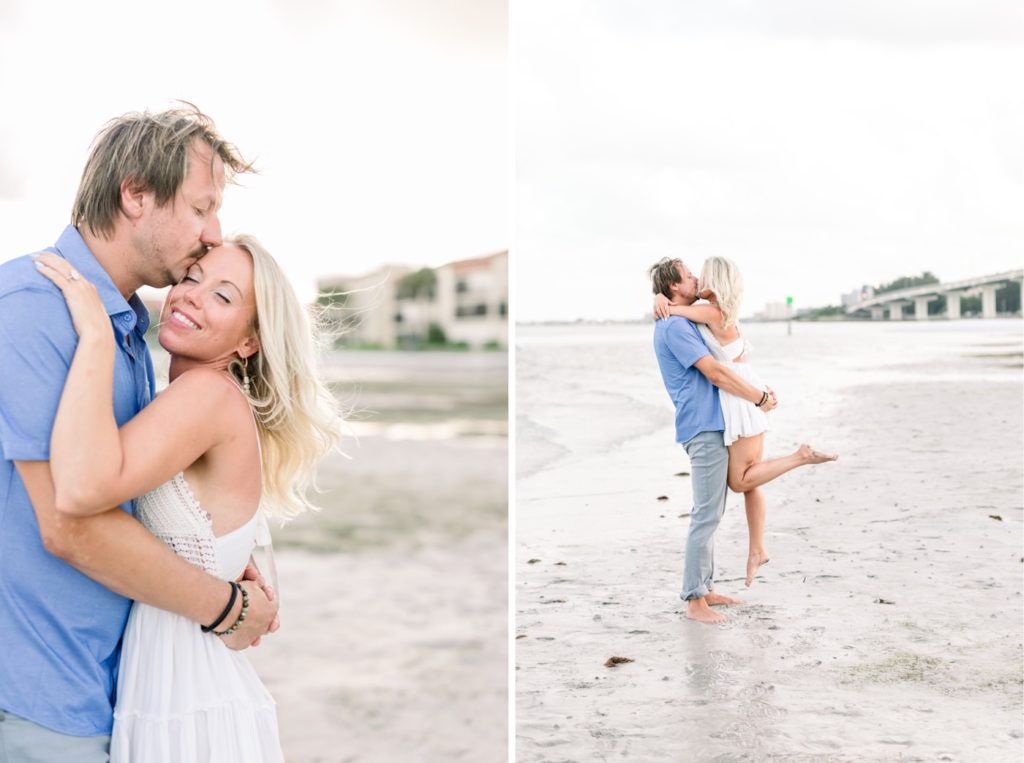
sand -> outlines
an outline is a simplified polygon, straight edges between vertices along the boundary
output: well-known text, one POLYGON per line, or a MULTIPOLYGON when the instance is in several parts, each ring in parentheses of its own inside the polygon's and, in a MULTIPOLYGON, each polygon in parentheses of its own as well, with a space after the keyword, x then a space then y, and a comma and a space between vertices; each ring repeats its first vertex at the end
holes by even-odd
POLYGON ((781 397, 768 442, 768 455, 790 452, 802 440, 841 453, 840 462, 794 471, 768 486, 767 547, 772 559, 749 590, 742 585, 747 539, 741 496, 731 495, 716 543, 717 591, 744 598, 724 627, 686 621, 679 591, 690 500, 689 463, 673 439, 670 408, 653 362, 649 326, 520 329, 517 353, 518 430, 516 640, 517 761, 619 760, 1018 761, 1022 751, 1022 420, 1021 321, 965 322, 947 324, 797 325, 791 338, 780 325, 746 327, 758 350, 750 360, 781 397), (635 661, 606 668, 613 655, 635 661))
POLYGON ((332 454, 319 471, 321 512, 304 516, 274 533, 283 627, 248 655, 277 702, 283 749, 289 763, 404 761, 505 761, 507 752, 507 361, 504 353, 340 353, 332 357, 328 371, 340 396, 359 409, 346 450, 351 460, 332 454))

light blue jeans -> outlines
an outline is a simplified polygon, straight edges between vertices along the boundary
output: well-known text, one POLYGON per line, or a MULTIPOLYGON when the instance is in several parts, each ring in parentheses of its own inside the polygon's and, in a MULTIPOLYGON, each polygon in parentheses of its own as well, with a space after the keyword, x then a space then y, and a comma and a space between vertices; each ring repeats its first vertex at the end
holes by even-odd
POLYGON ((685 600, 704 597, 713 589, 714 563, 714 534, 724 514, 726 502, 728 471, 728 451, 725 445, 722 432, 702 432, 683 445, 691 461, 691 480, 694 506, 692 512, 685 554, 682 591, 680 597, 685 600))
POLYGON ((80 737, 59 733, 0 709, 0 763, 105 763, 109 761, 109 736, 91 737, 80 737))

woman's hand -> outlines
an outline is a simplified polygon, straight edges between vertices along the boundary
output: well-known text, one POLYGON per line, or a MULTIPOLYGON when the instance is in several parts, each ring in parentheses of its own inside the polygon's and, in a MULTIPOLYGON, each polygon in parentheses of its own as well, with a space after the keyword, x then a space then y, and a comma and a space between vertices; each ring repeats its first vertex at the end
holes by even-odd
MULTIPOLYGON (((263 590, 269 600, 273 601, 275 596, 273 587, 266 581, 256 565, 254 558, 250 555, 250 560, 238 581, 248 580, 253 582, 263 590)), ((277 631, 280 626, 279 616, 275 615, 268 628, 267 633, 273 633, 277 631)), ((259 647, 263 636, 259 636, 249 645, 252 647, 259 647)))
POLYGON ((32 257, 39 272, 57 286, 65 297, 75 330, 81 338, 94 337, 113 336, 110 318, 95 286, 80 275, 67 260, 48 252, 44 252, 32 257))
POLYGON ((669 300, 664 294, 659 293, 655 295, 653 310, 655 319, 664 319, 669 317, 670 313, 669 309, 671 304, 669 300))

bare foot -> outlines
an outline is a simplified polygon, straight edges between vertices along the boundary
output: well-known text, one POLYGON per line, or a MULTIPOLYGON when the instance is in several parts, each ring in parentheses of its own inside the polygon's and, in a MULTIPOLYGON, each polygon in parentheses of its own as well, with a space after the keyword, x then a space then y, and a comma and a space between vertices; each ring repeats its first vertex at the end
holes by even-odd
POLYGON ((798 449, 797 454, 804 464, 810 465, 823 463, 837 460, 839 455, 835 454, 825 453, 813 450, 808 444, 801 444, 798 449))
POLYGON ((709 592, 705 598, 706 603, 711 606, 718 605, 743 604, 741 600, 718 594, 714 592, 709 592))
POLYGON ((703 623, 712 624, 719 624, 727 622, 727 618, 710 608, 705 598, 689 599, 687 608, 686 617, 703 623))
POLYGON ((760 566, 768 562, 770 560, 764 551, 756 553, 749 553, 746 567, 746 579, 745 583, 747 587, 750 587, 755 576, 760 566))

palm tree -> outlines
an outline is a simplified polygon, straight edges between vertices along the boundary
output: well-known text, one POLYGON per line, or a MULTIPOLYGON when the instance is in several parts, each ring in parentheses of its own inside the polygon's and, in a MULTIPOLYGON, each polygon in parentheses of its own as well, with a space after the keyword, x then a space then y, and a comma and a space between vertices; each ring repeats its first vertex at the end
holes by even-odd
POLYGON ((423 268, 405 275, 399 282, 395 296, 399 303, 399 310, 396 318, 405 324, 398 337, 419 344, 427 341, 430 324, 430 307, 435 300, 437 283, 436 273, 430 268, 423 268))

